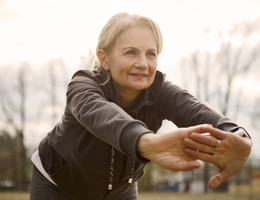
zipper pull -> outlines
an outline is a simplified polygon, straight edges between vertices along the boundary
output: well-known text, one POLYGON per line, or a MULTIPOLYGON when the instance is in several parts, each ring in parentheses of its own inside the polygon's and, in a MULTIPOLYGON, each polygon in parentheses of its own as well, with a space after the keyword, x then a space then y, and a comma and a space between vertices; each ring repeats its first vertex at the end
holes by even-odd
POLYGON ((108 190, 112 190, 113 185, 111 184, 108 185, 108 190))
POLYGON ((114 168, 115 154, 115 150, 113 146, 111 149, 111 158, 110 165, 110 169, 109 176, 110 174, 109 181, 108 190, 112 190, 113 184, 112 186, 114 173, 114 168))
POLYGON ((132 184, 133 182, 134 166, 135 164, 135 160, 136 159, 132 158, 132 165, 130 174, 131 176, 128 181, 129 184, 132 184))

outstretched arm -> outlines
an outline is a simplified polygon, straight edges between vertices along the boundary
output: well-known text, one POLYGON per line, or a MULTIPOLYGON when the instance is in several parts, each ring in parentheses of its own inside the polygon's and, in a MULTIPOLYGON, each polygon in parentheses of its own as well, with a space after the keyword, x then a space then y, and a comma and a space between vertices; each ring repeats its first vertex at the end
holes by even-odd
POLYGON ((214 188, 218 187, 221 183, 230 178, 241 170, 244 166, 250 154, 251 150, 251 142, 249 138, 245 138, 237 135, 233 133, 227 132, 214 128, 210 127, 206 127, 204 130, 214 137, 210 137, 202 134, 194 133, 190 134, 189 138, 184 138, 183 143, 185 146, 184 153, 188 156, 192 157, 193 159, 197 159, 214 164, 220 169, 219 173, 212 177, 209 181, 209 188, 214 188))

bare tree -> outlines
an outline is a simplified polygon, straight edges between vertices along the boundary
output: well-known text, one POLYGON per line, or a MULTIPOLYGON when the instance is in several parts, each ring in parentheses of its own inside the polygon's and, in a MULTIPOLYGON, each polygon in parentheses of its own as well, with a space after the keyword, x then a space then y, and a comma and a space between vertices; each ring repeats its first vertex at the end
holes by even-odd
MULTIPOLYGON (((15 171, 13 166, 15 166, 15 162, 14 155, 16 155, 15 149, 16 143, 15 145, 16 141, 15 138, 10 136, 10 134, 4 130, 0 130, 0 162, 1 160, 0 169, 0 181, 7 181, 9 180, 13 182, 11 183, 15 183, 16 181, 15 171)), ((10 185, 11 188, 14 185, 10 185)))
POLYGON ((259 127, 260 115, 260 97, 259 97, 260 95, 258 95, 257 99, 255 100, 254 107, 255 108, 252 113, 252 125, 255 127, 259 128, 260 126, 259 127))
MULTIPOLYGON (((246 22, 240 25, 236 25, 229 33, 226 39, 223 33, 219 32, 219 36, 221 40, 221 46, 219 51, 217 54, 216 59, 218 60, 219 72, 220 76, 224 77, 225 82, 226 86, 225 90, 220 91, 221 94, 219 95, 220 103, 221 110, 224 115, 228 113, 231 95, 234 94, 233 85, 235 81, 238 77, 243 77, 241 78, 246 79, 247 75, 252 67, 254 66, 256 62, 259 62, 258 58, 260 55, 260 42, 253 45, 249 41, 252 36, 260 30, 260 19, 253 22, 246 22), (232 39, 236 36, 241 38, 241 44, 237 47, 232 44, 232 39)), ((242 87, 238 92, 239 97, 241 95, 241 91, 243 91, 242 87)), ((239 105, 240 98, 237 98, 236 105, 239 105)), ((236 109, 236 115, 233 117, 237 117, 239 109, 236 109)))
POLYGON ((78 65, 79 69, 92 69, 93 64, 95 57, 95 52, 94 54, 93 50, 89 50, 87 55, 86 56, 82 56, 80 60, 79 67, 78 65))
MULTIPOLYGON (((16 70, 10 70, 16 75, 14 76, 6 78, 9 79, 9 82, 2 80, 3 81, 0 88, 1 101, 0 103, 3 120, 7 129, 11 130, 15 133, 16 143, 16 148, 14 158, 15 159, 14 172, 16 178, 15 183, 16 181, 16 188, 20 190, 26 190, 26 149, 24 143, 24 133, 26 122, 26 91, 27 85, 26 80, 26 76, 28 73, 28 69, 31 65, 27 62, 21 62, 16 70)), ((8 66, 8 71, 9 71, 12 66, 8 66)))
POLYGON ((38 75, 39 79, 37 82, 38 83, 35 89, 40 93, 41 93, 42 97, 37 103, 39 107, 39 116, 44 117, 44 121, 47 115, 48 116, 46 121, 50 119, 50 125, 52 126, 57 123, 57 121, 61 114, 63 108, 65 104, 65 91, 70 78, 68 72, 68 68, 62 58, 55 58, 50 60, 43 64, 40 68, 40 74, 38 75), (42 109, 44 106, 45 110, 42 109))
MULTIPOLYGON (((13 172, 14 181, 16 189, 25 190, 26 188, 26 156, 25 137, 24 139, 25 130, 33 129, 37 126, 36 121, 43 120, 45 125, 49 124, 50 127, 56 124, 62 113, 66 102, 66 92, 67 86, 72 75, 76 71, 75 67, 68 68, 64 61, 60 58, 54 58, 40 66, 32 68, 30 62, 21 62, 17 65, 11 64, 4 66, 0 66, 0 121, 1 129, 10 134, 16 140, 16 144, 12 150, 12 161, 13 163, 11 167, 13 172)), ((90 51, 87 58, 81 59, 80 64, 83 68, 89 68, 94 58, 93 52, 90 51)), ((33 137, 39 137, 39 134, 34 132, 33 137)))
POLYGON ((53 125, 57 123, 58 116, 59 112, 58 108, 59 92, 58 93, 59 89, 60 82, 62 87, 66 88, 68 83, 68 79, 67 75, 66 66, 63 60, 61 59, 53 59, 46 63, 49 71, 50 85, 50 96, 52 111, 52 123, 53 125))
MULTIPOLYGON (((260 26, 260 19, 252 22, 245 22, 241 24, 235 25, 232 29, 227 32, 220 31, 216 31, 220 42, 220 46, 218 50, 212 53, 207 50, 196 49, 189 56, 182 58, 179 64, 181 71, 182 69, 184 86, 189 90, 193 91, 196 97, 201 100, 218 105, 218 110, 223 114, 227 116, 229 115, 232 108, 234 115, 232 119, 234 119, 238 116, 241 105, 241 98, 243 90, 243 84, 239 90, 234 90, 234 84, 237 79, 246 79, 250 69, 260 62, 259 58, 260 54, 260 41, 256 41, 252 44, 252 38, 255 34, 259 34, 260 26)), ((204 170, 205 191, 207 191, 207 187, 209 166, 206 163, 204 170)), ((207 33, 210 34, 213 30, 206 29, 207 33)))

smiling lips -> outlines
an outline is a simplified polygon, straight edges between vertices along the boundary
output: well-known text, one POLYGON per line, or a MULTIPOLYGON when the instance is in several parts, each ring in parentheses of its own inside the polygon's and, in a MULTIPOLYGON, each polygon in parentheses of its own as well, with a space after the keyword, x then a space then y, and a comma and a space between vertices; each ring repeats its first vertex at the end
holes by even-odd
POLYGON ((137 73, 139 74, 130 73, 130 75, 138 77, 147 77, 149 75, 145 74, 141 74, 137 73))

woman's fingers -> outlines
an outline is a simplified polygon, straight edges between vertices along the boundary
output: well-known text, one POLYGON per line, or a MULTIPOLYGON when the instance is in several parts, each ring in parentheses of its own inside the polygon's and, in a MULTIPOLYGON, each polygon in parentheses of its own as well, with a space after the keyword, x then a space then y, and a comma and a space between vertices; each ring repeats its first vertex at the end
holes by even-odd
MULTIPOLYGON (((187 148, 195 150, 196 152, 200 152, 204 153, 211 154, 218 152, 222 149, 223 150, 224 141, 227 136, 227 133, 218 129, 212 127, 206 126, 205 125, 202 129, 207 132, 206 134, 202 134, 198 132, 194 132, 190 134, 188 138, 187 137, 183 139, 183 145, 187 148)), ((202 154, 196 154, 198 156, 202 154)))
POLYGON ((203 162, 209 162, 214 164, 215 162, 213 161, 217 158, 213 157, 213 156, 210 152, 208 153, 202 152, 204 151, 189 149, 190 148, 186 148, 183 150, 185 154, 193 158, 193 159, 205 161, 203 162))
POLYGON ((186 164, 183 164, 182 169, 184 171, 189 171, 194 169, 202 167, 201 166, 201 165, 199 162, 195 161, 187 161, 186 164))
POLYGON ((228 179, 229 177, 228 178, 228 173, 225 172, 227 171, 224 171, 220 172, 216 175, 215 175, 209 180, 208 185, 210 189, 213 189, 217 187, 222 183, 228 179))
POLYGON ((228 133, 224 131, 219 129, 207 126, 203 128, 203 130, 208 133, 212 136, 216 138, 221 139, 221 140, 226 138, 227 134, 228 133))
POLYGON ((193 134, 190 134, 189 138, 192 140, 201 144, 203 144, 207 145, 211 147, 217 147, 221 145, 221 139, 214 137, 211 135, 206 135, 195 133, 191 133, 193 134))
POLYGON ((197 152, 202 152, 210 154, 212 154, 214 151, 213 147, 203 144, 200 143, 188 138, 184 138, 183 141, 184 146, 189 149, 197 152))
POLYGON ((193 170, 197 168, 200 168, 201 166, 201 164, 199 162, 195 161, 180 161, 176 163, 175 161, 175 164, 173 166, 173 168, 168 169, 175 172, 182 171, 188 171, 193 170))
POLYGON ((206 133, 209 128, 213 128, 214 127, 210 124, 203 124, 199 125, 193 126, 187 128, 183 128, 183 130, 188 131, 190 133, 194 132, 199 133, 206 133))

